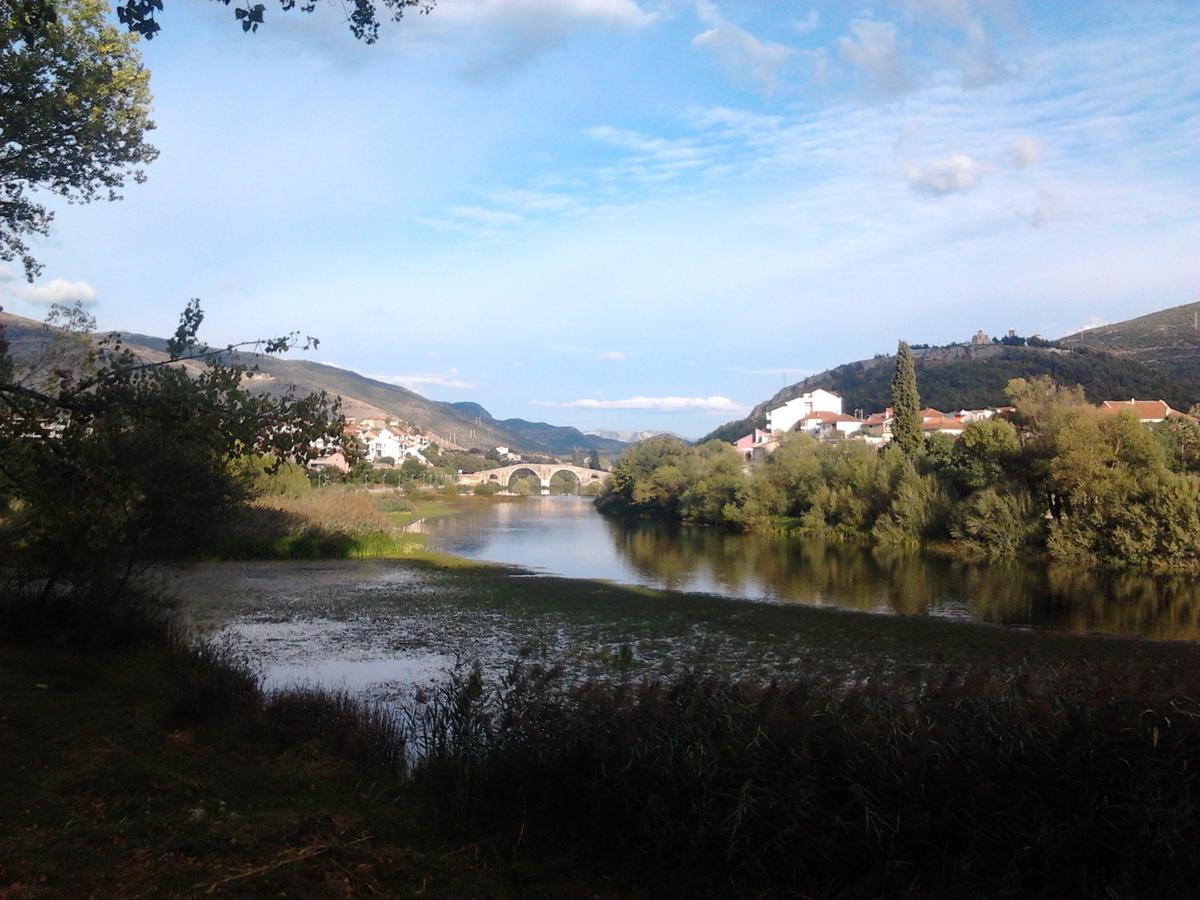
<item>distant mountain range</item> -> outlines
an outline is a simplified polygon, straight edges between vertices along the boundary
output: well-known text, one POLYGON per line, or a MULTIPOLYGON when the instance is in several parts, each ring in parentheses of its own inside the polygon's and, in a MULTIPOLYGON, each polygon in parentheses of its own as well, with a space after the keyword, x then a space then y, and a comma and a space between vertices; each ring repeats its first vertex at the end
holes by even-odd
POLYGON ((627 444, 637 443, 655 436, 665 435, 675 437, 679 437, 672 432, 648 430, 632 431, 598 430, 588 430, 584 434, 627 444))
MULTIPOLYGON (((1011 378, 1047 375, 1064 384, 1079 384, 1090 401, 1127 398, 1164 399, 1175 408, 1185 410, 1200 399, 1200 302, 1175 307, 1127 321, 1069 335, 1045 347, 965 344, 914 350, 921 403, 945 411, 1001 405, 1005 402, 1004 389, 1011 378)), ((895 366, 895 355, 881 355, 824 371, 786 387, 756 406, 747 417, 721 425, 704 439, 735 440, 755 427, 764 427, 766 411, 819 387, 842 395, 845 412, 863 410, 866 414, 886 407, 890 401, 890 382, 895 366)))
MULTIPOLYGON (((627 445, 623 442, 582 433, 579 429, 517 419, 497 420, 478 403, 450 403, 431 400, 405 388, 372 379, 346 369, 315 362, 248 353, 229 353, 230 361, 259 368, 248 385, 252 391, 277 394, 293 386, 303 392, 325 391, 342 399, 344 414, 351 418, 396 417, 432 433, 443 446, 466 449, 507 446, 515 450, 559 456, 572 453, 575 449, 596 450, 607 455, 619 454, 627 445)), ((0 311, 0 321, 4 326, 15 357, 33 357, 45 343, 48 332, 42 323, 0 311)), ((164 338, 123 331, 122 337, 128 348, 148 359, 163 359, 167 343, 164 338)))

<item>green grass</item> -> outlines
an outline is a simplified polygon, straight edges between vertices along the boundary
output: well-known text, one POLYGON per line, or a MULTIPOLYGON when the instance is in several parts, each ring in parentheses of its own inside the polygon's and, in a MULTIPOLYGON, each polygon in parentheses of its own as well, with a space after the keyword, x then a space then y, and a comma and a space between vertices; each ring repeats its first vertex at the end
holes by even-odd
POLYGON ((403 527, 417 520, 455 514, 459 508, 441 499, 378 497, 339 486, 315 489, 300 497, 266 498, 240 511, 237 521, 210 558, 228 561, 370 559, 412 560, 447 569, 473 565, 468 561, 428 548, 426 535, 404 532, 403 527))

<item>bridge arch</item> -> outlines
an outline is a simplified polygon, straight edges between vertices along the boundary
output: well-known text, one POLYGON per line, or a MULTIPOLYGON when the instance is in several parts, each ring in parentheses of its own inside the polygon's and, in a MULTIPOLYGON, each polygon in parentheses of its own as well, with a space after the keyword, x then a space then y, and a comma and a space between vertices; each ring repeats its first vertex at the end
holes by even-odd
POLYGON ((519 474, 531 475, 537 478, 544 492, 549 491, 550 481, 559 472, 569 473, 578 481, 581 489, 591 484, 602 484, 611 474, 606 471, 590 469, 563 463, 546 464, 540 463, 518 463, 513 465, 471 473, 463 473, 458 476, 458 483, 465 485, 491 483, 506 489, 511 485, 513 478, 519 474))
POLYGON ((532 478, 538 480, 544 490, 549 488, 549 478, 537 470, 546 467, 530 465, 517 465, 508 468, 508 473, 504 476, 501 483, 510 488, 518 478, 532 476, 532 478))

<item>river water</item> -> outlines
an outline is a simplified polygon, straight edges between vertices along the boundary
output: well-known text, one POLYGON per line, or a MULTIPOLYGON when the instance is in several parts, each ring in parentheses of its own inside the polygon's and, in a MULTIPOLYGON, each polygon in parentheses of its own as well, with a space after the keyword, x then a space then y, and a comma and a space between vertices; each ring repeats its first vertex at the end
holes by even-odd
MULTIPOLYGON (((519 657, 562 666, 574 676, 626 677, 703 670, 769 677, 830 665, 842 670, 904 664, 920 617, 1079 634, 1113 634, 1160 640, 1200 641, 1200 586, 1193 577, 1128 574, 1020 563, 985 564, 789 538, 606 520, 583 498, 548 497, 467 503, 455 514, 413 524, 435 547, 472 559, 509 564, 540 573, 675 591, 667 594, 608 590, 592 582, 531 579, 511 570, 436 571, 386 560, 214 563, 168 569, 161 576, 194 624, 258 666, 267 689, 309 684, 348 690, 367 699, 387 702, 411 700, 457 667, 478 661, 491 676, 500 676, 519 657), (872 618, 813 615, 813 606, 877 613, 872 618)), ((964 625, 948 651, 970 659, 1005 641, 1005 634, 964 625)))
POLYGON ((924 615, 974 620, 997 625, 1049 629, 1077 633, 1101 632, 1171 640, 1200 640, 1200 581, 1189 575, 1151 575, 1022 562, 974 562, 846 544, 834 544, 777 535, 736 534, 717 529, 609 519, 598 514, 589 500, 569 495, 467 506, 460 514, 415 523, 410 529, 427 534, 434 547, 468 558, 516 565, 544 573, 753 600, 803 604, 909 616, 924 615))

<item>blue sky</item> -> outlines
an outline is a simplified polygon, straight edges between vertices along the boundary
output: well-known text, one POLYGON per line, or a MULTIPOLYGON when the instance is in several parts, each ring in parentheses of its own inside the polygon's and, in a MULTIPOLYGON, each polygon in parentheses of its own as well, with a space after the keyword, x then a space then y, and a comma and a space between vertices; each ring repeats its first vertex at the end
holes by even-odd
POLYGON ((480 401, 499 417, 518 416, 589 428, 657 428, 698 436, 808 372, 893 349, 897 339, 938 343, 1010 329, 1049 336, 1200 299, 1200 8, 1194 3, 1018 3, 1001 0, 898 0, 873 4, 651 0, 443 0, 431 15, 404 19, 371 48, 353 41, 332 4, 309 16, 269 8, 265 28, 244 37, 222 4, 168 2, 160 37, 141 46, 153 79, 160 158, 121 203, 59 207, 52 237, 38 245, 46 276, 33 287, 0 272, 4 306, 39 317, 49 299, 87 299, 102 326, 166 334, 189 296, 203 298, 208 339, 222 341, 295 329, 323 340, 311 357, 400 383, 438 399, 480 401))

